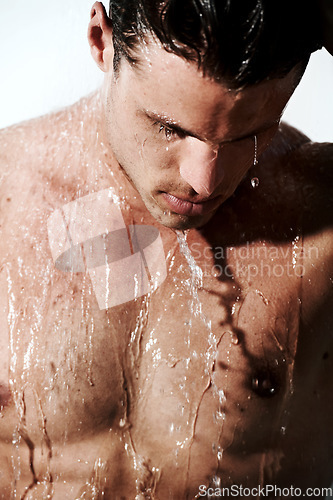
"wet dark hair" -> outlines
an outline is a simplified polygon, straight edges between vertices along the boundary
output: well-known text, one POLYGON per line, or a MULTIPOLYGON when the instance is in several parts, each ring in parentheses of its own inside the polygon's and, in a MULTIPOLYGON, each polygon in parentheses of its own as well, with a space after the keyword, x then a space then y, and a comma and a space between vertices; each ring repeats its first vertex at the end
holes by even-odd
POLYGON ((159 40, 165 49, 191 61, 196 61, 203 73, 217 80, 227 81, 231 88, 241 88, 268 79, 285 76, 294 66, 301 62, 301 73, 305 68, 310 54, 322 46, 318 26, 316 0, 110 0, 110 17, 112 22, 116 65, 123 56, 133 64, 141 59, 136 51, 139 41, 152 34, 159 40))

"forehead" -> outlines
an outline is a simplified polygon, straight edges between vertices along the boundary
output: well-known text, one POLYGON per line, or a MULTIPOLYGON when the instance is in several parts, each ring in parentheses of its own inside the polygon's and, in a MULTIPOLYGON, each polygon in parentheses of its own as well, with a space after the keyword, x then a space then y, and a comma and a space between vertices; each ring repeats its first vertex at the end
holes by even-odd
POLYGON ((216 81, 206 76, 199 70, 196 62, 189 62, 178 56, 165 50, 159 45, 153 42, 140 44, 136 54, 138 61, 134 66, 126 62, 123 64, 119 75, 123 82, 127 92, 136 102, 139 108, 169 117, 183 126, 196 126, 206 131, 210 129, 216 131, 221 127, 223 121, 225 128, 231 124, 233 128, 232 133, 236 135, 244 131, 244 127, 250 128, 256 125, 259 117, 262 122, 277 121, 296 86, 297 73, 294 69, 284 78, 266 81, 238 91, 231 89, 223 81, 216 81))

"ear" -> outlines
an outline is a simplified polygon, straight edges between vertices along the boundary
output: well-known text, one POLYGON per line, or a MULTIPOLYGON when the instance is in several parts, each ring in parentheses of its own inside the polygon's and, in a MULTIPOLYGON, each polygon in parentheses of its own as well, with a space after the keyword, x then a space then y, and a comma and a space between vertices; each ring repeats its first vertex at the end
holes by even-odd
POLYGON ((112 24, 110 19, 107 14, 103 5, 101 2, 95 2, 91 10, 89 26, 88 27, 88 39, 92 56, 98 66, 102 71, 107 72, 113 63, 114 49, 113 51, 112 28, 112 24))

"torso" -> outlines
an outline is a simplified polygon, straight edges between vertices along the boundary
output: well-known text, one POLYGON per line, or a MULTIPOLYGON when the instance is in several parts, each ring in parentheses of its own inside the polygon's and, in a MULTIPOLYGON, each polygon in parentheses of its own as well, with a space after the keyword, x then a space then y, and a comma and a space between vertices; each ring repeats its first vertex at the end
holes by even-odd
MULTIPOLYGON (((70 111, 25 126, 2 137, 9 143, 1 192, 1 221, 2 231, 0 287, 1 298, 0 379, 1 431, 0 498, 52 499, 193 499, 209 487, 276 485, 280 487, 329 487, 333 464, 333 435, 330 417, 333 408, 332 387, 331 284, 332 260, 329 205, 326 196, 325 173, 312 170, 324 154, 299 134, 284 128, 256 172, 252 173, 203 230, 191 230, 185 235, 160 226, 143 212, 133 216, 114 177, 108 177, 102 160, 96 163, 96 149, 85 143, 74 123, 80 123, 80 105, 70 111), (100 308, 89 272, 69 272, 56 267, 50 248, 48 222, 53 214, 71 202, 111 188, 110 200, 120 208, 126 224, 155 226, 162 238, 167 274, 155 291, 107 308, 100 308), (252 188, 250 177, 259 177, 259 186, 252 188), (19 138, 14 148, 13 137, 19 138)), ((322 163, 327 168, 326 152, 322 163)))

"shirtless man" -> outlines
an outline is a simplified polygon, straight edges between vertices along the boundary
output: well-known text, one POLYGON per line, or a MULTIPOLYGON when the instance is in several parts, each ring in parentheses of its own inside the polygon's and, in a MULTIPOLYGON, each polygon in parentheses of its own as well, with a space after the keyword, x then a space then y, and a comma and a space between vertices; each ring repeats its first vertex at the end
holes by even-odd
POLYGON ((166 2, 162 30, 155 1, 135 26, 141 36, 136 36, 128 29, 141 2, 112 1, 112 23, 100 2, 93 6, 88 34, 92 55, 105 74, 103 90, 58 113, 7 129, 1 133, 1 223, 2 231, 0 289, 1 296, 0 377, 1 430, 0 489, 1 499, 172 499, 215 498, 228 496, 286 498, 312 493, 324 499, 333 477, 332 294, 331 166, 333 154, 332 146, 315 144, 299 132, 278 121, 303 72, 309 54, 317 45, 307 38, 308 23, 281 5, 244 2, 216 2, 218 22, 210 3, 185 1, 166 2))

